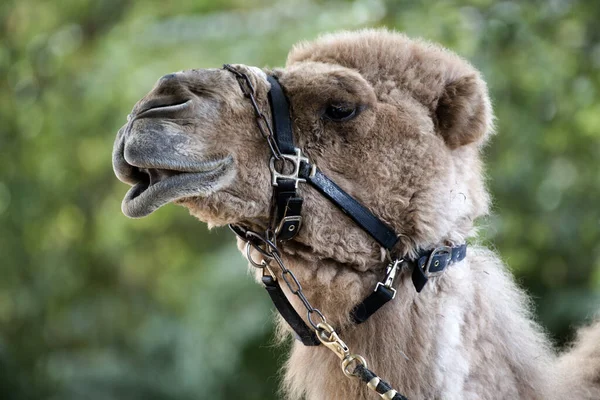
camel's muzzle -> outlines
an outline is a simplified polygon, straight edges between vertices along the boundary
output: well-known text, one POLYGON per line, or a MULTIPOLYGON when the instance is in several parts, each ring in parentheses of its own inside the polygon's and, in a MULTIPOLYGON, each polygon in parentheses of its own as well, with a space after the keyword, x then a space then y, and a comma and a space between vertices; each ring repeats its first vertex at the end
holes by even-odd
POLYGON ((180 171, 156 169, 139 169, 137 175, 141 178, 126 194, 122 203, 122 212, 130 218, 138 218, 146 216, 167 203, 189 197, 205 197, 221 188, 228 175, 229 167, 233 164, 231 156, 217 161, 209 161, 198 167, 198 171, 180 171))
POLYGON ((230 179, 233 163, 231 156, 193 158, 181 152, 189 139, 183 132, 166 131, 164 121, 191 113, 192 101, 174 97, 160 97, 141 105, 118 134, 113 151, 113 168, 116 175, 120 180, 133 186, 124 197, 122 204, 122 212, 129 217, 136 218, 144 217, 167 203, 189 197, 204 197, 223 187, 230 179))

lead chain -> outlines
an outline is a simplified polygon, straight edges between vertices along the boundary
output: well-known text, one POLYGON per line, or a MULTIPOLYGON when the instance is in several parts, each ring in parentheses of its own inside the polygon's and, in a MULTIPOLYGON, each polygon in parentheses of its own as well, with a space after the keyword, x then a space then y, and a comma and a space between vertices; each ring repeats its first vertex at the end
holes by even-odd
POLYGON ((277 239, 270 240, 252 232, 248 232, 254 240, 247 241, 247 257, 252 265, 259 268, 267 268, 270 274, 274 275, 270 267, 271 260, 274 260, 282 272, 282 277, 291 292, 299 298, 307 311, 307 317, 319 340, 324 345, 340 358, 342 371, 349 378, 356 378, 364 381, 369 389, 377 393, 381 398, 391 400, 406 400, 406 398, 393 389, 375 374, 369 370, 365 358, 360 355, 351 353, 347 345, 339 336, 332 326, 328 324, 326 318, 321 311, 313 306, 304 294, 301 284, 293 272, 287 268, 281 257, 281 253, 275 244, 277 239), (256 249, 264 257, 260 264, 253 260, 249 253, 250 246, 256 249), (318 323, 313 320, 313 314, 317 314, 320 319, 318 323), (265 245, 264 249, 257 243, 257 239, 265 245))

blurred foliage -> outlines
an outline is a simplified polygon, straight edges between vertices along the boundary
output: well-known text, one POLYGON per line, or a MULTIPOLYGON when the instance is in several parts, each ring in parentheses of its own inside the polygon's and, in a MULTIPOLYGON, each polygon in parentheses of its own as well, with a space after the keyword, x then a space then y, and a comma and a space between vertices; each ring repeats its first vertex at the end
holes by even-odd
POLYGON ((491 90, 497 115, 497 135, 487 150, 491 190, 495 198, 494 215, 482 223, 482 242, 495 247, 535 298, 541 321, 560 343, 572 334, 571 327, 590 317, 600 306, 600 177, 598 171, 600 152, 600 2, 558 0, 521 2, 480 0, 435 2, 370 0, 342 1, 186 0, 177 2, 130 0, 11 0, 0 3, 0 398, 5 399, 275 399, 281 350, 271 348, 270 306, 261 288, 248 277, 231 235, 221 229, 211 233, 182 209, 170 205, 144 220, 130 221, 120 214, 120 201, 127 188, 111 175, 111 142, 132 106, 164 73, 189 68, 217 67, 227 61, 257 65, 283 65, 288 48, 299 40, 314 38, 321 32, 381 25, 440 42, 468 58, 483 71, 491 90))

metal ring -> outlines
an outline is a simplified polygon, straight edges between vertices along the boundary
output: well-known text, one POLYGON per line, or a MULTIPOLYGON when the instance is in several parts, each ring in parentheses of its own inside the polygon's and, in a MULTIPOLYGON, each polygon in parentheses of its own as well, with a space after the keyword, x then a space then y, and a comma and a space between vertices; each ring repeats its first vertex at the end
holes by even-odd
POLYGON ((359 376, 352 372, 348 371, 348 369, 353 362, 356 361, 360 364, 365 368, 368 368, 366 360, 361 356, 357 354, 353 354, 346 356, 342 361, 342 370, 344 374, 345 375, 350 378, 354 378, 359 376))
POLYGON ((312 318, 312 313, 317 313, 320 318, 322 323, 327 323, 327 321, 325 317, 322 312, 318 309, 314 308, 308 310, 307 314, 307 318, 312 327, 316 330, 319 330, 318 325, 318 324, 313 321, 312 318))
MULTIPOLYGON (((267 250, 262 248, 260 243, 256 243, 253 239, 252 241, 253 237, 252 239, 248 240, 248 243, 264 257, 269 259, 273 259, 273 255, 271 253, 267 252, 267 250)), ((261 237, 257 235, 256 235, 256 237, 261 237)))
POLYGON ((253 246, 262 254, 268 258, 273 258, 273 254, 280 254, 279 250, 275 244, 271 240, 267 239, 253 231, 246 231, 246 237, 248 241, 252 242, 253 246), (265 245, 265 249, 261 249, 260 246, 255 243, 256 239, 265 245))
POLYGON ((281 165, 280 163, 281 168, 279 169, 278 169, 276 164, 273 164, 273 168, 278 174, 283 175, 287 175, 292 173, 294 172, 287 173, 285 172, 287 166, 291 166, 291 171, 295 171, 296 165, 294 159, 291 159, 286 157, 282 157, 280 158, 276 158, 277 161, 281 161, 281 165))
POLYGON ((251 248, 251 244, 250 242, 246 242, 246 257, 249 262, 252 266, 256 268, 261 269, 265 268, 267 266, 267 262, 263 259, 262 259, 260 264, 255 262, 252 257, 250 250, 251 248))
POLYGON ((269 259, 273 259, 273 256, 264 249, 259 245, 255 243, 251 242, 248 242, 249 244, 265 258, 269 259))

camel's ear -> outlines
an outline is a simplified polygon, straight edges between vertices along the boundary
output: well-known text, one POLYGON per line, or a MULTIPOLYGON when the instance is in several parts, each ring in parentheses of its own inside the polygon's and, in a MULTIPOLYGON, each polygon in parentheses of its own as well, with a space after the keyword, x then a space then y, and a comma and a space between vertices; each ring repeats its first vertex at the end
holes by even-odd
POLYGON ((492 116, 491 107, 486 85, 477 75, 468 75, 448 83, 444 88, 435 106, 435 113, 436 127, 439 133, 444 139, 447 145, 452 149, 474 142, 482 140, 492 129, 492 116))

